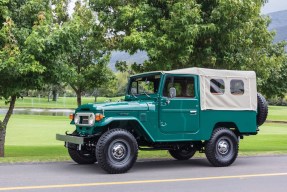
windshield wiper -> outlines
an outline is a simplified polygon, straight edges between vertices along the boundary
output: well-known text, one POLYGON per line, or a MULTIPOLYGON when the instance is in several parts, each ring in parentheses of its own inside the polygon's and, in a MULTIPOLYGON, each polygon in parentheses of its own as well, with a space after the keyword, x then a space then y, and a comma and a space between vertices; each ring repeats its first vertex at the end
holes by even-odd
POLYGON ((144 90, 143 92, 146 96, 150 98, 150 97, 144 90))
POLYGON ((133 92, 131 91, 132 96, 137 99, 137 98, 133 92))

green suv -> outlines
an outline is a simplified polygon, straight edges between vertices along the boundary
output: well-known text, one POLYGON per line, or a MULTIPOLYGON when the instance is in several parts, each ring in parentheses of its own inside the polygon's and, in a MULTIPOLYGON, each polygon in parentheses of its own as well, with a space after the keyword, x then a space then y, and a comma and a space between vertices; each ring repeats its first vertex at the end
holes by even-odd
POLYGON ((89 104, 83 105, 77 108, 71 118, 71 123, 76 129, 73 133, 64 135, 57 134, 56 138, 64 142, 72 159, 79 164, 91 164, 98 162, 99 166, 109 173, 123 173, 128 171, 136 161, 139 150, 168 150, 171 156, 178 160, 189 160, 197 151, 205 153, 207 158, 212 165, 219 167, 231 165, 237 159, 239 139, 249 135, 256 135, 259 130, 258 127, 264 123, 267 117, 268 109, 266 101, 262 95, 257 93, 255 72, 249 71, 220 70, 197 68, 187 68, 170 71, 158 71, 139 74, 130 77, 126 95, 124 101, 89 104))

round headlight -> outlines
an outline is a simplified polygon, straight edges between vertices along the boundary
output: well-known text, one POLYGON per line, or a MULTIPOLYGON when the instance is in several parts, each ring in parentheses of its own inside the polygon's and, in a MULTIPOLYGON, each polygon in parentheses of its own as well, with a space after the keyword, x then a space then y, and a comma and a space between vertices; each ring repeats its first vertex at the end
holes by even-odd
POLYGON ((93 125, 95 120, 94 117, 94 115, 90 115, 89 118, 89 125, 93 125))
POLYGON ((80 117, 76 114, 74 118, 74 123, 77 124, 79 123, 80 119, 80 117))

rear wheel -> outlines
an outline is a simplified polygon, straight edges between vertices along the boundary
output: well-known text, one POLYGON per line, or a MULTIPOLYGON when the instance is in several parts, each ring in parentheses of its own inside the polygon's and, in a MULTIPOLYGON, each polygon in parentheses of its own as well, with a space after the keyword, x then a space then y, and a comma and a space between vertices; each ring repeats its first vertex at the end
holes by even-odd
POLYGON ((124 173, 128 171, 132 167, 136 161, 138 152, 138 148, 137 141, 131 133, 126 130, 117 128, 118 129, 113 129, 106 132, 101 136, 97 144, 96 149, 96 156, 98 160, 99 166, 109 173, 113 174, 124 173))
POLYGON ((235 160, 237 158, 238 152, 238 141, 236 136, 232 130, 225 128, 218 128, 214 130, 210 140, 206 143, 205 148, 205 153, 207 158, 211 164, 217 167, 222 167, 231 165, 235 160))
POLYGON ((187 160, 194 156, 195 152, 196 154, 196 149, 194 147, 188 146, 184 146, 186 147, 183 147, 179 149, 173 150, 169 150, 170 155, 174 158, 178 160, 187 160))

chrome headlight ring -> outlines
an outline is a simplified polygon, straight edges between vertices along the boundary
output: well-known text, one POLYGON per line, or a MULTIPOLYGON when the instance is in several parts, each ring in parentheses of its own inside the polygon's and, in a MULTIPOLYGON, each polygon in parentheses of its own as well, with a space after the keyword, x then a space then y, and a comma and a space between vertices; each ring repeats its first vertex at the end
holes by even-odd
POLYGON ((76 125, 81 126, 93 126, 95 122, 95 117, 94 113, 85 113, 79 112, 75 114, 74 121, 76 125))

